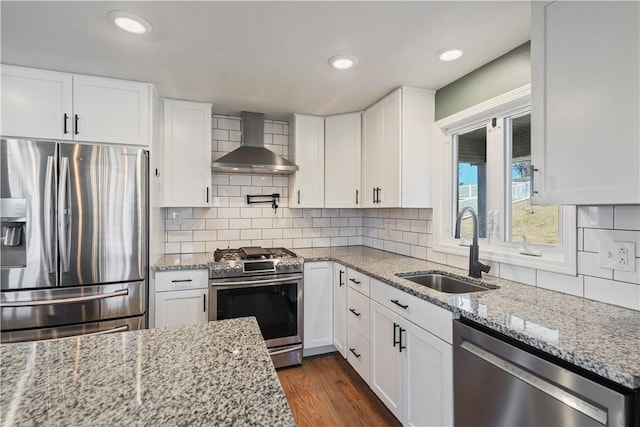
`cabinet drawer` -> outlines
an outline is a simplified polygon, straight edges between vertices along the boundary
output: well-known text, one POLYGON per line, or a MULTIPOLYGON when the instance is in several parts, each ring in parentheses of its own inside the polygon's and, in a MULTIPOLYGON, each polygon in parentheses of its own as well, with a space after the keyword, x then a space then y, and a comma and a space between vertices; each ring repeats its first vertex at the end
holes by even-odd
POLYGON ((452 344, 452 327, 453 313, 447 310, 379 281, 375 279, 371 279, 371 298, 386 307, 443 340, 452 344))
POLYGON ((208 288, 208 270, 204 269, 199 269, 197 270, 183 270, 160 272, 155 272, 155 278, 156 292, 190 289, 197 289, 208 288))
POLYGON ((350 287, 357 290, 368 297, 370 294, 370 277, 364 274, 359 272, 352 269, 348 269, 347 274, 347 282, 350 287))
POLYGON ((347 288, 347 323, 352 327, 358 331, 361 335, 367 339, 369 339, 369 317, 370 319, 369 310, 370 312, 369 303, 370 299, 364 295, 351 288, 347 288))
POLYGON ((365 382, 369 385, 369 365, 370 361, 369 354, 370 351, 369 346, 369 341, 361 335, 352 327, 348 325, 347 334, 347 360, 351 366, 355 369, 365 382))

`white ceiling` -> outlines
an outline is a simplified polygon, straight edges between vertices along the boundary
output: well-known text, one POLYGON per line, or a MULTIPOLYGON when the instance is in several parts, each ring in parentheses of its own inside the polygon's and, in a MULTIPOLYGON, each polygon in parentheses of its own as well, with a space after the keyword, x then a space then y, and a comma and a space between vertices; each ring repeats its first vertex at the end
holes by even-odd
POLYGON ((402 85, 438 89, 530 39, 530 6, 528 1, 334 2, 255 2, 173 1, 113 2, 91 1, 65 2, 24 2, 2 1, 0 5, 1 21, 1 58, 3 63, 78 73, 152 82, 163 97, 212 102, 214 113, 238 115, 241 110, 264 112, 268 118, 286 120, 292 112, 326 115, 363 109, 396 87, 402 85), (145 18, 154 27, 150 35, 134 35, 123 32, 107 21, 106 14, 112 10, 128 11, 145 18), (328 57, 338 53, 350 53, 358 57, 357 67, 346 71, 334 70, 327 65, 328 57), (434 53, 445 47, 459 47, 466 53, 460 60, 448 63, 438 62, 434 53))

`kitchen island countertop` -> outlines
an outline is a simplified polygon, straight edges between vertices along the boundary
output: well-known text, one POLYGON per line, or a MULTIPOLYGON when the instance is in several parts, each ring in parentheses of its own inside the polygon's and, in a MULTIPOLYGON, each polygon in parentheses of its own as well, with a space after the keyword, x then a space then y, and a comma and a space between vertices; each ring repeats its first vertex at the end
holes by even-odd
POLYGON ((96 336, 75 337, 58 340, 0 346, 2 425, 241 425, 291 426, 295 423, 255 318, 241 318, 196 325, 162 328, 96 336))

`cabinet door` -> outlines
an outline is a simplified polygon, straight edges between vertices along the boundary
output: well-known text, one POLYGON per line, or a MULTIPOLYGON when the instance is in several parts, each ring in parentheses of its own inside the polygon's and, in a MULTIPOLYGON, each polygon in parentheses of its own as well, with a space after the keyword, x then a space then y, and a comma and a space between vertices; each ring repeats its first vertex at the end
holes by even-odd
POLYGON ((375 188, 382 186, 381 173, 381 168, 383 163, 382 159, 382 105, 378 103, 367 109, 363 114, 362 167, 362 207, 378 207, 376 201, 375 188))
POLYGON ((360 191, 361 171, 361 113, 356 113, 325 117, 325 208, 353 208, 360 207, 361 197, 360 191))
POLYGON ((2 102, 1 135, 9 137, 43 138, 65 140, 72 140, 72 96, 73 82, 71 74, 62 73, 28 68, 2 65, 2 85, 1 96, 2 102))
POLYGON ((532 163, 538 171, 534 173, 532 184, 536 192, 532 198, 533 204, 640 204, 640 169, 637 162, 640 157, 640 128, 637 121, 640 116, 640 45, 639 28, 640 2, 553 2, 549 4, 532 2, 532 36, 531 51, 532 73, 532 163))
POLYGON ((453 424, 453 404, 452 349, 451 345, 439 339, 417 326, 407 321, 404 326, 406 330, 403 334, 403 342, 406 337, 406 347, 405 358, 403 362, 403 426, 449 426, 453 424))
POLYGON ((334 263, 333 292, 333 345, 343 357, 347 358, 346 349, 346 339, 347 323, 346 316, 347 288, 346 281, 347 269, 342 265, 334 263))
POLYGON ((370 341, 370 354, 371 364, 369 385, 375 393, 387 407, 398 419, 402 419, 402 379, 403 369, 399 343, 403 321, 400 316, 371 300, 370 306, 371 310, 370 341))
POLYGON ((379 202, 378 205, 385 208, 396 207, 400 207, 400 200, 401 144, 401 90, 399 89, 386 97, 381 101, 382 115, 382 162, 380 171, 383 173, 381 188, 378 195, 379 202))
POLYGON ((333 344, 333 306, 332 283, 332 270, 330 262, 304 263, 304 349, 309 349, 333 344))
POLYGON ((206 323, 208 319, 207 309, 208 289, 195 289, 193 290, 187 290, 163 292, 157 292, 155 295, 155 308, 156 312, 155 319, 155 327, 183 325, 201 323, 206 323))
POLYGON ((108 143, 115 143, 148 146, 150 141, 151 120, 150 120, 151 88, 149 84, 143 83, 95 77, 74 75, 73 80, 74 120, 74 140, 108 143))
POLYGON ((290 126, 290 155, 294 162, 299 166, 299 170, 290 175, 290 207, 309 208, 324 208, 324 118, 320 117, 295 114, 292 118, 292 126, 290 126))
POLYGON ((211 166, 211 104, 175 100, 163 99, 164 119, 164 180, 164 206, 171 207, 210 207, 211 196, 210 191, 212 177, 211 166))

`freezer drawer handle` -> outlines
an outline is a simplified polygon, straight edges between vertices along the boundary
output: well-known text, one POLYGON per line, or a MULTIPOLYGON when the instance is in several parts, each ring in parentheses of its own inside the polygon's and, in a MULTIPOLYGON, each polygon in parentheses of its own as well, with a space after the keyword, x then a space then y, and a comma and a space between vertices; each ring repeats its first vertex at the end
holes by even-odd
POLYGON ((543 392, 602 424, 607 426, 607 413, 575 395, 568 392, 549 382, 522 369, 506 360, 499 357, 467 341, 462 341, 460 347, 466 350, 489 363, 543 392))
POLYGON ((120 296, 126 296, 130 293, 128 289, 125 289, 107 294, 100 294, 78 297, 64 298, 52 300, 23 301, 19 301, 2 303, 2 307, 26 307, 33 306, 54 305, 74 303, 91 301, 110 298, 120 296))
POLYGON ((170 281, 173 283, 192 282, 192 279, 177 279, 170 281))

